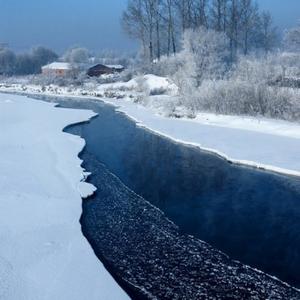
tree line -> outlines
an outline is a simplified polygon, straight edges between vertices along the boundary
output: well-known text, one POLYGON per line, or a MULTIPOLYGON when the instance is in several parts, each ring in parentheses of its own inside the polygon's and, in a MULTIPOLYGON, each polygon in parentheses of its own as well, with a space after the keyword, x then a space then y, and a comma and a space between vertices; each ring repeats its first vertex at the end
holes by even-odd
POLYGON ((57 60, 68 62, 72 64, 83 64, 88 62, 90 55, 88 49, 81 47, 72 47, 66 50, 66 51, 61 57, 56 53, 52 50, 42 46, 38 46, 27 52, 23 53, 16 53, 12 50, 8 48, 0 48, 0 75, 12 76, 13 75, 22 75, 37 74, 41 73, 41 68, 45 65, 53 62, 57 60))
POLYGON ((181 37, 186 30, 195 30, 200 27, 220 32, 225 34, 228 40, 228 45, 231 61, 235 60, 239 52, 246 55, 255 50, 259 50, 268 53, 277 45, 278 37, 276 29, 273 25, 272 18, 269 12, 261 12, 257 4, 252 0, 129 0, 126 9, 123 13, 122 20, 123 29, 132 37, 139 40, 142 46, 143 55, 148 57, 151 62, 156 59, 159 60, 162 55, 169 55, 174 54, 181 50, 181 37))
POLYGON ((19 75, 36 74, 41 72, 41 67, 44 65, 54 61, 58 58, 58 55, 53 51, 44 47, 37 47, 26 53, 16 54, 13 50, 6 48, 0 48, 0 75, 19 75))

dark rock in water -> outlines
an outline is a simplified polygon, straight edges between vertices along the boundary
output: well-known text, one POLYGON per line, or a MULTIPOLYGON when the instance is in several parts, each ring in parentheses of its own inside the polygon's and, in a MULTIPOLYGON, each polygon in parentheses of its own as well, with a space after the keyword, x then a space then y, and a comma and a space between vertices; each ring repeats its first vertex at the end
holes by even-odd
POLYGON ((81 220, 83 231, 98 257, 133 299, 240 299, 300 299, 300 293, 293 288, 263 273, 232 260, 222 253, 214 249, 206 243, 189 236, 180 233, 178 227, 167 219, 162 212, 126 187, 100 163, 92 156, 85 151, 82 156, 85 162, 83 166, 93 173, 89 181, 99 188, 92 199, 83 202, 83 215, 81 220))

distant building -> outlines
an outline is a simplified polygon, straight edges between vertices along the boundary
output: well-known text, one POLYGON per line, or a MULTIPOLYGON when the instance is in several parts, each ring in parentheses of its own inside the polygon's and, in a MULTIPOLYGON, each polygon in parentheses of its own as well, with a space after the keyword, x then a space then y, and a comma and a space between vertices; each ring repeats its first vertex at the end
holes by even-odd
POLYGON ((60 76, 64 76, 71 75, 74 70, 71 64, 70 63, 60 62, 53 62, 53 63, 46 65, 42 67, 42 74, 47 75, 60 76))
POLYGON ((124 67, 120 65, 108 65, 98 64, 88 69, 87 74, 88 76, 93 77, 99 76, 107 74, 121 73, 120 72, 124 71, 124 67))

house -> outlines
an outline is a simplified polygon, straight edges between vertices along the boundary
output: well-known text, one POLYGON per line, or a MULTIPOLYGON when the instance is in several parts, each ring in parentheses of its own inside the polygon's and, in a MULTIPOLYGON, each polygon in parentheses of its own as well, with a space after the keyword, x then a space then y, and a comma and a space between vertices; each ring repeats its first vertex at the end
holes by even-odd
POLYGON ((42 74, 46 75, 61 76, 65 76, 70 75, 73 71, 74 70, 70 63, 60 62, 53 62, 53 63, 46 65, 42 67, 42 74))
POLYGON ((92 77, 99 76, 107 74, 111 74, 118 73, 122 72, 124 69, 124 67, 120 65, 108 65, 98 64, 88 69, 87 74, 88 76, 92 77))

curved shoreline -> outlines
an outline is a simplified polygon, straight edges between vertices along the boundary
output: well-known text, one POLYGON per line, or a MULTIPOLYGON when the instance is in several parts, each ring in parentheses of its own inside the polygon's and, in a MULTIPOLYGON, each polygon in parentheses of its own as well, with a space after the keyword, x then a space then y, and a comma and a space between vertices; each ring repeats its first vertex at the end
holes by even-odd
POLYGON ((298 171, 275 166, 271 165, 264 164, 249 160, 240 160, 232 158, 228 155, 216 149, 204 147, 201 143, 188 142, 180 139, 177 139, 170 135, 164 133, 158 130, 156 130, 146 125, 140 120, 130 115, 126 110, 126 109, 119 104, 114 102, 108 98, 92 96, 77 95, 65 94, 43 93, 33 93, 26 91, 25 92, 19 91, 1 91, 1 93, 16 94, 24 95, 29 96, 46 97, 71 98, 85 100, 96 100, 107 104, 115 108, 118 112, 122 113, 137 124, 138 126, 150 131, 155 134, 171 140, 177 143, 184 145, 196 147, 203 151, 214 154, 222 158, 231 163, 238 165, 243 166, 274 173, 274 174, 285 175, 291 176, 300 177, 300 170, 298 171))
POLYGON ((1 204, 0 233, 2 242, 0 252, 1 275, 0 284, 0 299, 81 299, 98 299, 103 297, 107 299, 128 299, 128 297, 99 262, 86 239, 82 236, 79 218, 82 212, 82 196, 88 196, 93 189, 90 183, 83 183, 84 173, 79 155, 85 144, 82 138, 63 132, 64 127, 85 122, 94 115, 91 111, 64 109, 58 108, 53 104, 40 101, 30 100, 23 96, 13 96, 0 94, 0 100, 1 108, 0 112, 1 128, 1 157, 0 192, 1 204))

